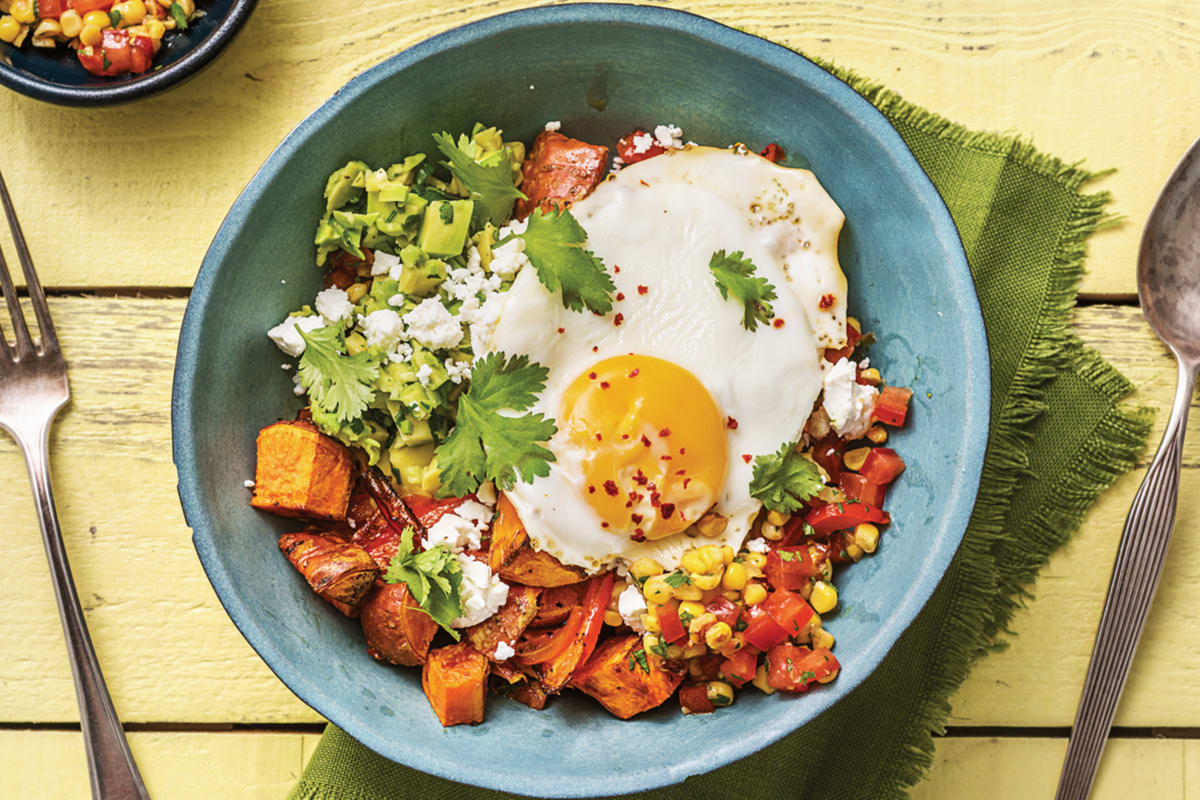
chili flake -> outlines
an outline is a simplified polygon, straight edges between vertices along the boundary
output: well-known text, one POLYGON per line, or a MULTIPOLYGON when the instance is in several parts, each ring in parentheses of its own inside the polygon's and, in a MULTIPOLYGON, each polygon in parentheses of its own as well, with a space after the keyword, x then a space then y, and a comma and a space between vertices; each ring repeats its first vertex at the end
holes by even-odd
POLYGON ((619 490, 615 482, 611 479, 605 481, 603 485, 606 493, 610 496, 618 496, 619 490))
POLYGON ((738 421, 731 416, 727 417, 726 427, 731 430, 735 430, 738 429, 738 421))
POLYGON ((624 319, 623 314, 617 313, 614 317, 613 325, 619 326, 623 323, 624 319))
POLYGON ((639 295, 644 295, 648 293, 649 287, 645 285, 638 285, 637 290, 639 295))
POLYGON ((834 305, 836 297, 832 294, 823 294, 819 301, 819 308, 823 310, 831 308, 834 305))

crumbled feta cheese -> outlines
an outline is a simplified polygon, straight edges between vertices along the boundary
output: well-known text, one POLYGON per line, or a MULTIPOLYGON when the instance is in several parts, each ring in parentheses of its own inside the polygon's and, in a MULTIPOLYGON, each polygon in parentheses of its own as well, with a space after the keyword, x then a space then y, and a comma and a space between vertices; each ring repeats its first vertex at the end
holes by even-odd
POLYGON ((471 363, 464 361, 457 361, 453 359, 446 359, 445 364, 445 368, 452 383, 459 384, 464 380, 470 378, 471 374, 471 363))
POLYGON ((349 301, 347 292, 339 288, 331 287, 318 292, 315 299, 315 308, 322 317, 330 323, 335 323, 352 315, 355 306, 349 301))
POLYGON ((747 551, 757 553, 767 553, 769 549, 769 545, 765 539, 761 537, 758 537, 745 542, 744 547, 747 551))
POLYGON ((673 124, 657 125, 654 130, 654 138, 658 145, 666 149, 679 149, 683 147, 683 143, 682 136, 683 132, 681 128, 673 124))
POLYGON ((396 294, 387 299, 387 305, 397 308, 403 307, 407 300, 404 294, 396 294))
POLYGON ((515 649, 506 642, 500 641, 497 645, 495 652, 492 655, 496 661, 505 661, 510 658, 516 653, 515 649))
POLYGON ((510 279, 524 266, 530 262, 525 253, 525 242, 523 238, 517 237, 498 247, 493 247, 490 268, 494 275, 499 276, 504 279, 510 279))
POLYGON ((254 480, 247 479, 243 481, 243 486, 248 489, 254 489, 256 484, 254 480))
POLYGON ((445 543, 455 554, 468 550, 478 550, 481 546, 481 536, 489 527, 493 514, 492 509, 484 504, 470 500, 464 500, 456 506, 454 510, 445 514, 427 530, 424 547, 428 548, 445 543))
POLYGON ((647 611, 647 606, 642 593, 637 586, 630 584, 622 591, 618 599, 618 610, 625 624, 637 632, 642 633, 646 631, 640 616, 647 611))
POLYGON ((562 126, 561 121, 556 120, 554 121, 550 121, 545 124, 544 130, 550 132, 556 132, 560 130, 562 126))
POLYGON ((497 500, 497 496, 493 482, 489 480, 481 483, 475 494, 481 504, 488 506, 494 506, 497 500))
POLYGON ((413 354, 413 347, 407 342, 399 342, 392 351, 388 352, 388 360, 394 363, 407 363, 411 361, 413 354))
POLYGON ((374 253, 374 260, 372 264, 371 273, 373 276, 384 275, 389 275, 393 269, 399 269, 403 266, 399 256, 377 249, 374 253))
POLYGON ((856 382, 857 364, 843 357, 827 371, 824 377, 824 392, 823 407, 835 432, 847 439, 861 438, 867 432, 878 395, 875 387, 862 385, 856 382))
POLYGON ((290 316, 278 325, 268 330, 268 336, 277 346, 281 350, 291 357, 298 357, 303 353, 306 345, 300 335, 300 331, 307 333, 326 326, 326 321, 320 316, 290 316))
POLYGON ((428 385, 433 373, 432 367, 428 364, 421 364, 417 371, 416 378, 423 385, 428 385))
POLYGON ((282 369, 286 371, 291 369, 293 365, 285 362, 280 365, 282 369))
POLYGON ((463 332, 458 320, 453 317, 437 297, 430 297, 422 301, 416 308, 404 315, 403 320, 410 338, 432 349, 446 349, 458 345, 463 337, 463 332))
POLYGON ((365 335, 368 345, 377 346, 389 351, 396 347, 404 336, 404 328, 399 313, 389 309, 379 309, 359 318, 361 332, 365 335))
POLYGON ((459 553, 456 557, 460 566, 462 577, 459 587, 459 592, 464 614, 451 622, 452 627, 459 628, 468 627, 484 621, 496 613, 507 600, 509 586, 492 573, 487 564, 459 553))
POLYGON ((302 384, 298 373, 292 375, 293 381, 293 391, 296 396, 302 396, 306 394, 306 389, 302 384))
POLYGON ((641 133, 635 135, 632 140, 634 154, 639 154, 647 152, 654 143, 654 137, 648 133, 641 133))

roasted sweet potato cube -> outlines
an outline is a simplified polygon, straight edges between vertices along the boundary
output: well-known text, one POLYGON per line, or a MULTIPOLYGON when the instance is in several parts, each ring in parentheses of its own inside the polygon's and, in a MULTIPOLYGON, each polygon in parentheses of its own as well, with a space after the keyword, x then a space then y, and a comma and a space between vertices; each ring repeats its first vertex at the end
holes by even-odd
POLYGON ((261 429, 257 438, 257 466, 252 506, 284 516, 329 520, 345 520, 352 484, 353 463, 349 451, 337 441, 319 432, 313 424, 301 421, 282 421, 261 429))
POLYGON ((516 217, 523 219, 539 206, 545 213, 564 208, 588 195, 601 180, 607 162, 608 148, 602 145, 593 145, 556 132, 544 131, 536 137, 522 166, 523 181, 520 188, 527 198, 516 202, 516 217))
POLYGON ((517 550, 511 560, 496 572, 506 582, 538 587, 555 587, 577 583, 585 579, 586 575, 581 569, 563 564, 556 558, 547 552, 534 550, 527 543, 517 550))
POLYGON ((537 614, 539 589, 525 586, 513 585, 510 589, 506 603, 491 617, 466 629, 467 638, 475 648, 487 655, 490 660, 496 660, 494 655, 500 642, 512 647, 537 614))
POLYGON ((610 638, 599 646, 588 661, 576 671, 571 681, 571 685, 592 696, 619 718, 626 719, 660 705, 672 695, 683 679, 683 674, 666 670, 652 659, 647 659, 648 673, 642 666, 640 660, 632 655, 642 647, 641 637, 635 634, 626 636, 610 638))
POLYGON ((422 610, 404 583, 389 584, 377 581, 361 605, 361 621, 369 653, 376 659, 398 665, 415 666, 425 662, 431 643, 438 629, 437 623, 422 610))
POLYGON ((527 533, 513 505, 506 495, 501 494, 497 503, 497 514, 490 531, 490 542, 488 556, 488 563, 493 572, 497 571, 510 560, 527 540, 527 533))
POLYGON ((291 564, 302 574, 313 590, 348 616, 357 616, 360 603, 380 572, 375 562, 364 549, 352 543, 321 534, 304 532, 285 534, 279 538, 278 545, 291 564))
POLYGON ((432 650, 429 654, 422 672, 422 686, 435 713, 444 727, 467 723, 481 723, 484 718, 489 661, 486 657, 467 642, 460 643, 432 650))

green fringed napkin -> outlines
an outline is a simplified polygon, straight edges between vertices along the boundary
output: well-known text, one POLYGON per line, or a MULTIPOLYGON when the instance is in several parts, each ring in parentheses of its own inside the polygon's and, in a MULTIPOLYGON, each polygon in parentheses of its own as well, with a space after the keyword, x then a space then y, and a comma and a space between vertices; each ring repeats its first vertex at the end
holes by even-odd
MULTIPOLYGON (((933 733, 939 732, 950 709, 948 698, 959 687, 974 660, 996 643, 1037 571, 1074 530, 1099 494, 1133 466, 1149 432, 1149 414, 1119 405, 1134 387, 1097 353, 1085 347, 1068 327, 1088 235, 1106 223, 1107 193, 1083 194, 1080 187, 1096 175, 1042 154, 1020 139, 972 132, 906 102, 893 93, 846 70, 824 65, 879 108, 898 130, 946 202, 961 235, 981 303, 991 352, 992 397, 991 430, 978 500, 960 550, 931 601, 874 674, 830 712, 791 736, 740 762, 645 795, 660 800, 742 797, 901 798, 932 763, 933 733)), ((385 760, 330 725, 289 800, 491 799, 504 795, 443 780, 385 760)))

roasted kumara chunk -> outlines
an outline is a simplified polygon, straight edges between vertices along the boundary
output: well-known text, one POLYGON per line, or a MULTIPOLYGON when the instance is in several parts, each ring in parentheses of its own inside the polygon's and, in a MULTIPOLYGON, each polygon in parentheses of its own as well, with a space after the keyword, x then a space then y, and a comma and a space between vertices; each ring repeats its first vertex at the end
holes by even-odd
POLYGON ((467 637, 473 646, 485 654, 492 660, 505 660, 496 658, 497 648, 503 643, 506 647, 511 648, 537 614, 539 589, 531 587, 514 585, 510 587, 506 602, 493 616, 471 627, 466 630, 467 637))
POLYGON ((507 582, 539 587, 554 587, 577 583, 585 579, 586 575, 580 568, 565 565, 549 553, 533 549, 526 544, 517 550, 511 560, 497 571, 498 575, 507 582))
POLYGON ((360 603, 379 574, 379 569, 369 554, 361 547, 333 537, 314 533, 289 533, 280 537, 279 546, 289 561, 303 576, 314 591, 348 616, 357 616, 360 603))
POLYGON ((484 717, 487 681, 489 670, 489 663, 486 657, 467 642, 455 644, 430 651, 422 672, 422 686, 433 709, 444 727, 466 723, 481 723, 484 717))
POLYGON ((601 180, 607 162, 608 148, 602 145, 595 145, 571 138, 557 132, 544 131, 535 138, 528 156, 522 166, 523 181, 520 187, 527 199, 517 201, 515 212, 517 218, 525 219, 537 206, 547 213, 556 208, 563 208, 588 195, 601 180))
POLYGON ((318 431, 313 424, 302 421, 282 421, 261 429, 257 438, 257 462, 254 492, 251 503, 254 507, 284 516, 329 520, 340 520, 345 518, 351 491, 353 466, 350 454, 342 444, 318 431))
POLYGON ((376 659, 398 665, 415 666, 425 662, 431 643, 439 626, 419 605, 409 592, 406 583, 388 584, 378 580, 362 604, 360 617, 369 653, 376 659))
POLYGON ((626 719, 660 705, 670 697, 682 681, 683 675, 665 669, 644 652, 641 637, 633 634, 610 638, 598 647, 586 664, 577 670, 570 684, 592 696, 619 718, 626 719))

